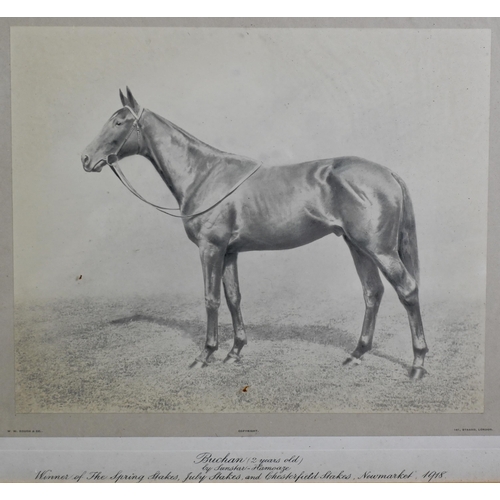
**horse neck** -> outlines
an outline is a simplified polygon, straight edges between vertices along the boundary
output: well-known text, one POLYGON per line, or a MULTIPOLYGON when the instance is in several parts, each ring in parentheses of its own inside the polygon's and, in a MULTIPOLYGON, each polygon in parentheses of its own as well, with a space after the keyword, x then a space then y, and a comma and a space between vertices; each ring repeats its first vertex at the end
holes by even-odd
POLYGON ((139 153, 151 162, 173 194, 180 206, 182 206, 191 185, 210 168, 210 157, 217 153, 223 154, 203 143, 165 119, 149 111, 144 111, 142 127, 144 143, 139 153))

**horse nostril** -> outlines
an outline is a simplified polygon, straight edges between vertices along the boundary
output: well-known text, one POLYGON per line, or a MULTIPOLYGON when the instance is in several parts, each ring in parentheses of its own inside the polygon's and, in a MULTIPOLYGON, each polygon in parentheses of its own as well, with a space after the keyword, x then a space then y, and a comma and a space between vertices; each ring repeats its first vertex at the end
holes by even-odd
POLYGON ((84 154, 81 158, 82 160, 83 165, 86 166, 90 163, 90 159, 89 156, 84 154))

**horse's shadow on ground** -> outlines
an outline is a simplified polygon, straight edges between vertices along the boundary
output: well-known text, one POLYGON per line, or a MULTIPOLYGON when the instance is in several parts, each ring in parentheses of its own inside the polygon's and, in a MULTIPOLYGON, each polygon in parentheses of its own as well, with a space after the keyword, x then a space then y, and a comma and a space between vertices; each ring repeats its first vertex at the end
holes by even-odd
MULTIPOLYGON (((265 323, 248 323, 245 328, 250 341, 269 340, 278 340, 282 341, 291 340, 307 341, 319 344, 332 346, 349 353, 356 347, 357 337, 351 333, 336 326, 275 324, 265 323)), ((122 325, 137 322, 144 322, 180 330, 184 333, 196 344, 201 344, 204 337, 205 323, 194 320, 181 320, 174 318, 168 318, 139 313, 106 322, 110 325, 122 325)), ((381 352, 375 348, 369 354, 386 360, 402 367, 409 371, 411 366, 396 357, 381 352)), ((232 327, 223 323, 220 327, 220 341, 231 340, 233 334, 232 327)))

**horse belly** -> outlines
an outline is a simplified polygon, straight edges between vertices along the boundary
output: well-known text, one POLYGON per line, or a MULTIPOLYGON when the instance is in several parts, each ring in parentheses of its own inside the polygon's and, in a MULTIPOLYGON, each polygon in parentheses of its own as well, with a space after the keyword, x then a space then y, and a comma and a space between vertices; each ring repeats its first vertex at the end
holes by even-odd
POLYGON ((325 236, 332 232, 332 226, 326 219, 313 216, 314 208, 317 203, 317 193, 313 193, 309 196, 301 195, 296 197, 286 196, 281 198, 277 196, 246 198, 244 205, 240 205, 236 222, 236 229, 229 243, 229 248, 235 251, 278 250, 296 248, 312 242, 325 236))

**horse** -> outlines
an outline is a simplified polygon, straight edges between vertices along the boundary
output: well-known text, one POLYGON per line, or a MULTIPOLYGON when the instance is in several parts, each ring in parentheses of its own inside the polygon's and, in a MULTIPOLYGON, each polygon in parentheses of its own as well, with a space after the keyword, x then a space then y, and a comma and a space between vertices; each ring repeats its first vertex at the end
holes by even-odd
POLYGON ((234 344, 223 362, 233 363, 241 360, 240 351, 248 343, 240 307, 241 297, 238 278, 237 259, 240 252, 290 249, 302 246, 331 234, 343 237, 351 253, 363 290, 365 310, 361 333, 357 346, 344 362, 359 364, 362 356, 372 348, 376 319, 384 291, 379 270, 395 290, 408 315, 414 358, 409 374, 410 379, 420 379, 425 375, 424 360, 428 349, 424 334, 419 301, 419 264, 414 210, 407 186, 399 176, 384 166, 358 157, 339 157, 279 166, 265 166, 255 160, 219 150, 199 140, 166 119, 140 106, 127 86, 126 95, 119 91, 122 107, 109 118, 98 135, 83 152, 81 159, 85 172, 99 172, 108 165, 135 195, 144 200, 117 169, 119 159, 139 154, 149 160, 170 190, 178 204, 179 215, 172 214, 170 209, 153 205, 164 212, 181 218, 188 238, 198 246, 203 274, 207 325, 205 342, 200 354, 191 364, 191 368, 205 368, 213 361, 213 354, 218 348, 218 312, 221 301, 221 282, 232 319, 234 331, 234 344))

